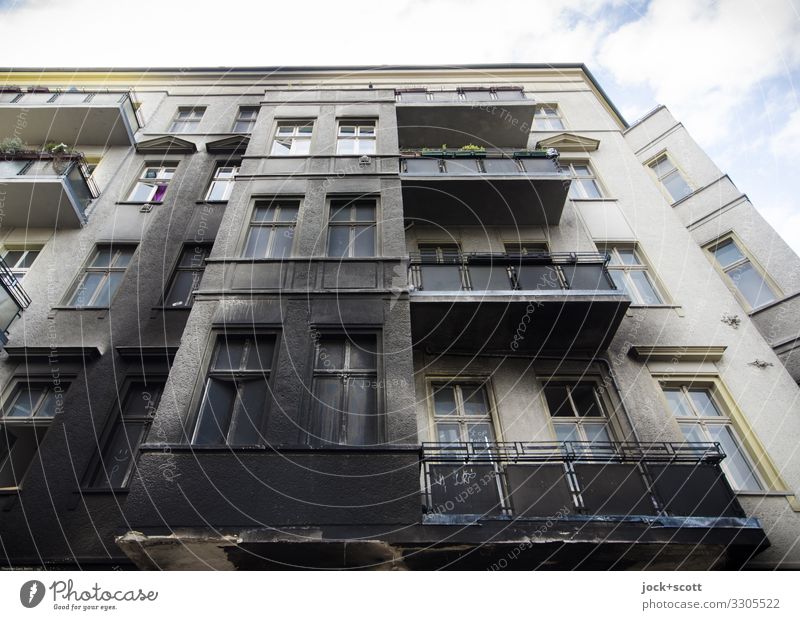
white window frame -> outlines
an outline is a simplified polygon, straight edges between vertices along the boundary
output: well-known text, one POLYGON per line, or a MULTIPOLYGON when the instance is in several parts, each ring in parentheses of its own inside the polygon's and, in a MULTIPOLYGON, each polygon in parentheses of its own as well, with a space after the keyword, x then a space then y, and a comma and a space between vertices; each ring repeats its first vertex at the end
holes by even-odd
POLYGON ((469 442, 469 433, 468 424, 473 423, 488 423, 492 431, 494 443, 503 442, 503 433, 494 397, 492 385, 489 378, 477 376, 432 376, 426 378, 428 401, 429 435, 432 442, 445 443, 439 441, 437 422, 459 424, 459 443, 469 442), (463 386, 479 386, 484 392, 486 399, 488 411, 486 416, 470 416, 465 413, 464 408, 463 386), (435 406, 435 393, 442 387, 453 388, 456 410, 456 414, 451 416, 437 416, 435 406))
MULTIPOLYGON (((277 122, 271 146, 270 155, 279 157, 296 156, 309 156, 311 149, 311 142, 313 138, 313 133, 315 121, 312 118, 307 120, 282 120, 277 122), (282 142, 289 142, 289 152, 284 152, 277 146, 282 142), (309 127, 310 131, 301 131, 301 129, 309 127), (292 128, 290 132, 284 130, 288 128, 292 128), (302 144, 302 148, 295 148, 302 144)), ((285 144, 282 148, 286 148, 285 144)))
POLYGON ((337 137, 337 155, 350 155, 354 156, 365 155, 375 155, 377 147, 377 120, 373 119, 340 119, 338 122, 337 137), (347 153, 343 153, 341 147, 344 140, 354 141, 354 151, 347 153), (343 128, 352 128, 354 133, 343 133, 343 128), (370 128, 372 131, 365 131, 370 128))
POLYGON ((695 188, 689 180, 687 175, 680 169, 670 155, 666 152, 663 152, 658 155, 647 162, 647 166, 658 182, 663 191, 669 198, 671 205, 685 198, 693 193, 695 188), (676 174, 679 176, 688 189, 688 192, 682 196, 675 198, 665 183, 666 178, 676 174), (666 161, 673 167, 663 174, 659 174, 655 168, 661 161, 666 161))
POLYGON ((686 383, 688 382, 661 381, 661 389, 666 409, 670 416, 677 424, 680 429, 680 424, 689 424, 696 425, 709 443, 717 443, 708 430, 708 426, 720 426, 728 429, 742 456, 752 473, 753 478, 760 488, 756 489, 737 489, 725 458, 720 464, 733 490, 737 492, 752 492, 759 493, 768 491, 770 487, 757 466, 739 432, 734 421, 722 401, 717 395, 713 385, 686 383), (705 391, 719 416, 703 416, 689 395, 689 391, 705 391), (680 416, 673 411, 666 394, 669 390, 680 390, 683 394, 683 402, 691 409, 692 415, 680 416))
POLYGON ((145 204, 153 202, 158 204, 162 203, 177 168, 177 163, 167 163, 161 164, 145 163, 139 176, 132 186, 128 196, 127 202, 139 204, 145 204), (134 199, 140 186, 149 186, 150 188, 146 200, 138 200, 134 199), (160 199, 156 201, 153 200, 160 187, 165 188, 160 199), (148 171, 155 170, 155 176, 148 177, 148 171))
POLYGON ((206 110, 206 106, 179 106, 177 109, 169 128, 168 133, 173 133, 186 134, 195 133, 199 126, 204 116, 206 110))
POLYGON ((233 189, 236 175, 240 172, 240 163, 217 162, 205 195, 205 201, 210 202, 227 202, 233 189), (225 187, 221 198, 211 198, 212 192, 218 184, 224 184, 225 187), (220 172, 226 170, 229 172, 220 172))
POLYGON ((244 237, 241 253, 242 258, 253 259, 278 259, 292 257, 295 230, 303 202, 302 198, 297 197, 277 198, 256 200, 251 209, 249 222, 244 237), (247 251, 250 236, 254 230, 261 228, 270 228, 271 232, 267 247, 266 256, 248 256, 247 251), (292 240, 288 255, 283 257, 273 255, 276 237, 281 234, 289 236, 292 240), (274 207, 273 220, 257 220, 255 216, 258 208, 274 207), (282 220, 280 215, 283 207, 297 208, 297 217, 292 220, 282 220))
POLYGON ((534 130, 539 131, 561 131, 566 129, 563 116, 557 104, 540 104, 535 106, 534 111, 534 130), (552 112, 552 114, 547 114, 546 111, 552 112))
POLYGON ((643 253, 637 244, 616 243, 608 242, 598 249, 609 254, 612 258, 607 265, 608 271, 613 280, 613 273, 621 273, 625 285, 623 289, 631 298, 633 306, 660 306, 669 305, 668 298, 643 253), (636 282, 630 275, 634 271, 644 273, 647 281, 660 300, 656 303, 647 303, 641 293, 636 282), (618 249, 632 251, 637 262, 636 264, 628 264, 623 261, 618 249))
POLYGON ((590 162, 586 160, 576 160, 574 161, 560 161, 560 167, 568 172, 572 181, 569 192, 569 199, 574 200, 601 200, 605 198, 606 194, 602 185, 594 168, 590 162), (584 182, 592 183, 597 192, 598 196, 590 196, 583 185, 584 182), (586 167, 588 174, 577 174, 574 166, 579 166, 586 167), (574 190, 576 195, 572 195, 574 190))
POLYGON ((710 242, 706 243, 703 247, 708 253, 710 259, 715 268, 725 279, 731 289, 745 308, 751 311, 764 307, 779 300, 783 297, 783 293, 774 281, 755 259, 736 235, 730 233, 710 242), (751 267, 761 278, 765 286, 774 298, 754 307, 741 291, 736 281, 729 275, 730 271, 741 267, 749 263, 751 267), (742 258, 728 265, 724 266, 720 263, 715 253, 718 248, 729 242, 733 244, 742 256, 742 258))
POLYGON ((18 282, 22 282, 31 269, 36 260, 41 253, 43 246, 27 246, 23 248, 7 247, 3 248, 3 259, 7 266, 18 282), (8 255, 13 252, 21 252, 20 256, 14 264, 9 263, 8 255), (28 267, 18 267, 21 263, 25 262, 28 257, 32 253, 36 254, 28 267))
POLYGON ((260 110, 259 106, 239 106, 231 129, 231 133, 242 134, 247 134, 251 133, 257 121, 258 115, 260 110), (247 130, 237 130, 236 128, 238 123, 248 123, 249 127, 247 130), (255 113, 252 119, 241 118, 244 112, 250 112, 254 111, 255 113))
POLYGON ((137 248, 135 244, 100 243, 95 246, 91 255, 84 265, 76 283, 72 288, 68 297, 67 307, 75 308, 98 309, 107 309, 111 304, 121 284, 128 267, 132 261, 137 248), (82 288, 88 276, 96 273, 104 274, 102 278, 95 287, 87 303, 80 304, 76 303, 80 298, 82 288), (109 293, 108 305, 96 305, 100 294, 105 288, 112 273, 121 273, 122 276, 117 284, 109 293), (108 266, 93 266, 92 264, 103 249, 109 248, 113 251, 108 266), (127 262, 122 266, 118 266, 117 262, 121 257, 123 249, 130 249, 130 255, 127 262))
MULTIPOLYGON (((543 380, 541 394, 552 430, 554 441, 560 442, 556 428, 560 425, 574 425, 578 438, 574 441, 587 442, 592 441, 586 431, 585 426, 591 424, 602 424, 609 441, 613 444, 618 441, 618 430, 610 413, 613 409, 604 399, 600 391, 598 381, 588 377, 580 378, 558 378, 554 377, 543 380), (545 391, 548 387, 552 388, 559 387, 564 388, 567 395, 567 402, 573 414, 572 416, 555 416, 551 410, 545 391), (597 416, 581 416, 573 396, 573 392, 576 387, 585 387, 591 389, 595 404, 601 415, 597 416)), ((609 451, 607 447, 602 447, 601 452, 609 451)))

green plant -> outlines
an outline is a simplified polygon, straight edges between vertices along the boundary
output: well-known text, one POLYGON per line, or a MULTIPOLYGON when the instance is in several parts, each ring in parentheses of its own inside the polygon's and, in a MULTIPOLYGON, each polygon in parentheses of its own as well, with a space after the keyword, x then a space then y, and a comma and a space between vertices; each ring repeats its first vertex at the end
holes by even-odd
POLYGON ((44 145, 43 151, 50 153, 54 155, 58 155, 70 153, 72 149, 64 143, 59 143, 49 142, 44 145))
POLYGON ((463 146, 459 149, 462 151, 481 152, 485 152, 485 147, 480 146, 473 144, 468 144, 463 146))
POLYGON ((19 151, 23 151, 27 149, 26 145, 24 143, 20 138, 16 137, 11 137, 0 140, 0 153, 13 153, 19 151))

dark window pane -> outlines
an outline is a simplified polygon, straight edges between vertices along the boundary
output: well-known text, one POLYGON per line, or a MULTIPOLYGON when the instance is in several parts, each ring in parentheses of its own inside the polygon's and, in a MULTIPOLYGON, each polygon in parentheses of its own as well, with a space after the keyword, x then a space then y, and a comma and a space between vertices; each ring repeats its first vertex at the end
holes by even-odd
POLYGON ((240 338, 228 338, 220 337, 217 342, 217 348, 213 368, 216 370, 235 370, 240 368, 242 358, 244 351, 244 339, 240 338))
POLYGON ((225 444, 230 423, 236 394, 235 383, 212 378, 207 380, 206 389, 201 406, 194 440, 194 444, 209 445, 216 445, 225 444))
POLYGON ((134 460, 134 455, 139 446, 144 434, 145 424, 141 422, 124 422, 118 419, 105 447, 97 473, 93 482, 93 486, 105 488, 120 488, 125 486, 134 460))
POLYGON ((341 426, 341 418, 342 414, 340 407, 343 385, 342 379, 334 377, 315 378, 313 394, 314 400, 312 407, 313 415, 313 424, 311 430, 312 438, 322 442, 333 443, 338 443, 342 431, 341 426))
POLYGON ((252 221, 257 222, 270 222, 274 221, 277 210, 274 205, 266 206, 257 205, 253 212, 252 221))
POLYGON ((598 406, 595 396, 595 391, 593 386, 587 385, 575 385, 571 391, 573 400, 579 416, 592 417, 602 417, 602 412, 598 406))
POLYGON ((347 445, 369 445, 377 443, 378 437, 377 390, 374 380, 366 378, 354 378, 348 380, 347 434, 346 441, 347 445))
POLYGON ((454 388, 442 386, 437 388, 434 393, 434 412, 435 416, 452 416, 457 415, 456 403, 455 399, 454 388))
POLYGON ((298 218, 299 207, 295 205, 291 204, 287 204, 281 203, 280 208, 277 214, 277 221, 282 222, 296 222, 298 218))
POLYGON ((377 364, 376 357, 376 338, 372 336, 366 337, 352 337, 350 345, 350 368, 355 369, 375 369, 377 364))
POLYGON ((461 273, 458 265, 422 265, 420 268, 422 276, 422 289, 429 291, 442 290, 459 291, 462 289, 461 280, 461 273))
POLYGON ((128 388, 122 410, 123 417, 131 418, 134 417, 149 417, 154 414, 160 400, 164 385, 163 382, 150 381, 149 383, 141 382, 132 382, 128 388))
POLYGON ((266 258, 271 233, 273 229, 268 227, 261 226, 251 227, 248 234, 243 255, 247 258, 266 258))
POLYGON ((251 341, 245 367, 250 370, 259 370, 264 369, 268 371, 272 367, 275 344, 274 338, 266 336, 260 336, 257 340, 251 341))
POLYGON ((290 256, 293 242, 294 228, 287 226, 281 226, 273 229, 272 234, 272 246, 269 251, 268 258, 285 258, 290 256))
POLYGON ((475 416, 488 417, 489 413, 488 404, 485 389, 479 385, 464 384, 461 387, 464 411, 464 415, 471 416, 475 416))
POLYGON ((261 424, 267 396, 267 383, 262 380, 254 380, 241 383, 238 390, 239 398, 234 425, 230 442, 235 445, 256 445, 263 442, 260 432, 261 424))
POLYGON ((343 339, 329 338, 322 338, 317 349, 317 353, 316 368, 330 370, 344 368, 344 355, 345 347, 343 339))
POLYGON ((354 239, 352 256, 357 257, 371 257, 375 256, 375 226, 356 226, 354 229, 354 239))
POLYGON ((193 271, 180 271, 175 274, 172 285, 165 300, 165 305, 171 307, 190 306, 191 294, 196 288, 199 283, 200 275, 193 271))
POLYGON ((574 413, 568 399, 566 386, 559 385, 553 386, 545 386, 544 391, 551 417, 574 417, 574 413))
POLYGON ((338 203, 331 203, 331 212, 330 221, 335 222, 349 222, 351 219, 351 205, 344 206, 338 203))
POLYGON ((333 257, 343 257, 348 255, 349 242, 350 238, 350 228, 347 226, 333 226, 329 228, 328 245, 328 256, 333 257))

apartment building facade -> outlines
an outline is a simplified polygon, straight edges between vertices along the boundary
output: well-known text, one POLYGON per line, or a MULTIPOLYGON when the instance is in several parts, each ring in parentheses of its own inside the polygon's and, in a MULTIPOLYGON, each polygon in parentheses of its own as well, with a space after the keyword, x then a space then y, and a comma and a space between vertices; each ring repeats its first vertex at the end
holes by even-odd
POLYGON ((326 568, 439 569, 800 567, 800 461, 793 438, 800 433, 798 342, 800 260, 664 107, 629 126, 583 65, 505 65, 461 68, 401 67, 4 71, 0 91, 0 223, 3 349, 0 359, 0 552, 4 566, 171 569, 326 568))

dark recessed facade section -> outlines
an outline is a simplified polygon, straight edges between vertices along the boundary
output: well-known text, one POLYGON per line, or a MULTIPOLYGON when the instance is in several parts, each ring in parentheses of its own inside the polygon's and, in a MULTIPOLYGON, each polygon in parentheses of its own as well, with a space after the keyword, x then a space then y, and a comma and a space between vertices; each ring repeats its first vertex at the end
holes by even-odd
POLYGON ((491 158, 439 159, 427 157, 401 159, 401 178, 405 220, 442 225, 509 225, 513 226, 544 225, 551 226, 559 223, 570 185, 570 178, 562 172, 554 160, 546 158, 491 158))
POLYGON ((138 465, 140 475, 149 482, 147 487, 137 486, 129 495, 127 513, 133 531, 178 524, 184 527, 204 527, 212 514, 214 525, 222 531, 229 527, 346 525, 351 524, 411 524, 420 519, 419 453, 417 448, 361 449, 357 448, 289 450, 284 451, 219 449, 215 451, 173 447, 167 452, 145 447, 138 465))

